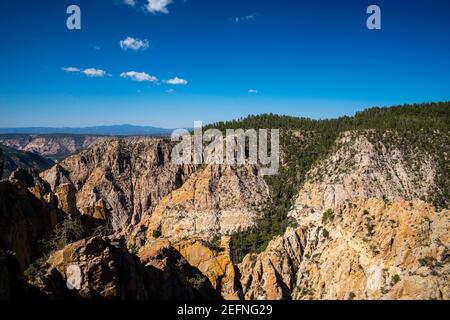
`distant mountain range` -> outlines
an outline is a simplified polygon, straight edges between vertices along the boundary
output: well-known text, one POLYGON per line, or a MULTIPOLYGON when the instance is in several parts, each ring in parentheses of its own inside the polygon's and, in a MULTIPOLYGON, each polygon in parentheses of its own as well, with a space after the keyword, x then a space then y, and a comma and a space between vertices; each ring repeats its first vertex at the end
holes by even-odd
POLYGON ((161 136, 169 135, 174 130, 149 126, 137 126, 125 124, 123 125, 99 126, 77 128, 69 127, 58 128, 46 127, 35 127, 13 128, 0 128, 0 134, 69 134, 92 135, 101 135, 124 136, 142 135, 161 136))

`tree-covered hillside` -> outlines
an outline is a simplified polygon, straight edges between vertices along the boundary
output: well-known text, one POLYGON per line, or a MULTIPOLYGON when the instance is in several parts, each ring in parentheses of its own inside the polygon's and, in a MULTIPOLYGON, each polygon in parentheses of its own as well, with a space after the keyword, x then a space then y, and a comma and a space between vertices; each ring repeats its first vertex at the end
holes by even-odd
POLYGON ((384 108, 371 108, 358 113, 352 117, 345 116, 336 119, 316 120, 271 114, 253 115, 233 121, 216 123, 209 126, 222 130, 229 129, 245 129, 276 128, 281 129, 280 151, 282 164, 279 174, 274 176, 267 176, 266 180, 271 189, 272 198, 262 213, 262 217, 255 227, 249 231, 233 234, 233 257, 235 261, 240 261, 244 255, 250 252, 258 252, 264 249, 269 241, 275 236, 283 233, 290 222, 287 215, 295 196, 305 180, 306 174, 311 168, 314 163, 328 154, 337 137, 344 131, 373 129, 375 133, 395 131, 397 139, 387 142, 394 145, 400 149, 408 145, 416 147, 431 155, 437 165, 436 170, 436 189, 432 196, 426 200, 432 203, 439 209, 448 208, 450 203, 450 169, 449 165, 450 147, 450 102, 407 105, 384 108))

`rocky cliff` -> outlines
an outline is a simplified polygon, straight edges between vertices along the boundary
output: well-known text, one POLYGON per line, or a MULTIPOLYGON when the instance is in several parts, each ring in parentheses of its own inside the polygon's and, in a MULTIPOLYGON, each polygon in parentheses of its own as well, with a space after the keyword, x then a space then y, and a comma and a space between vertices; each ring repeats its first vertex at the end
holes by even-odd
POLYGON ((0 144, 19 150, 36 153, 42 156, 58 160, 60 160, 68 156, 79 152, 97 143, 100 143, 112 139, 111 137, 102 136, 86 135, 40 135, 15 134, 0 134, 0 144))
POLYGON ((416 150, 413 146, 405 146, 401 148, 394 143, 385 141, 388 136, 393 139, 397 138, 395 133, 386 132, 382 138, 374 141, 372 130, 362 132, 345 132, 336 142, 328 157, 318 162, 308 174, 306 181, 296 199, 296 212, 301 207, 324 209, 332 208, 347 200, 354 198, 376 198, 391 201, 402 199, 427 199, 436 187, 435 181, 436 175, 435 170, 436 164, 430 154, 420 150, 416 150))
MULTIPOLYGON (((448 193, 448 132, 441 127, 428 130, 423 126, 411 135, 410 130, 376 129, 344 130, 340 133, 327 131, 331 122, 325 122, 324 127, 310 120, 300 120, 309 130, 284 130, 282 150, 283 159, 280 176, 263 179, 257 166, 197 165, 176 166, 170 159, 172 143, 166 139, 132 137, 108 140, 94 145, 39 174, 33 170, 18 170, 0 184, 0 290, 0 298, 38 293, 40 298, 55 299, 395 299, 450 299, 449 273, 450 217, 448 193), (238 264, 233 239, 242 240, 241 244, 249 253, 238 264), (27 281, 26 291, 23 285, 24 277, 27 281)), ((402 119, 414 128, 423 110, 419 108, 412 121, 402 119)), ((430 126, 440 122, 441 116, 425 122, 430 126)), ((375 117, 384 111, 375 110, 371 117, 375 117)), ((365 127, 368 119, 360 121, 365 127)))
POLYGON ((67 158, 57 166, 41 174, 42 177, 50 183, 53 190, 63 183, 71 183, 76 190, 76 201, 78 209, 82 214, 105 219, 110 222, 114 230, 123 230, 139 221, 153 210, 162 198, 181 185, 194 170, 195 166, 177 166, 170 161, 170 143, 162 139, 150 138, 131 138, 127 139, 118 139, 95 145, 75 156, 67 158))
POLYGON ((247 299, 450 299, 450 288, 448 284, 449 260, 448 248, 450 244, 449 210, 438 211, 431 205, 418 199, 425 199, 435 188, 434 164, 430 156, 417 150, 400 150, 380 141, 373 143, 370 139, 371 132, 346 133, 338 140, 329 156, 316 164, 308 174, 308 178, 299 192, 290 214, 297 222, 297 227, 288 229, 284 235, 274 239, 263 253, 248 255, 239 266, 243 291, 247 299))
POLYGON ((170 242, 166 240, 157 240, 140 249, 138 253, 127 251, 124 238, 112 236, 94 236, 70 244, 50 255, 47 260, 40 265, 36 273, 29 279, 29 283, 39 290, 48 299, 74 299, 107 300, 130 299, 134 300, 151 299, 239 299, 241 295, 240 286, 236 276, 235 269, 229 257, 229 238, 224 238, 219 245, 220 251, 209 248, 204 242, 195 240, 176 242, 170 242))
MULTIPOLYGON (((179 166, 171 162, 170 155, 172 144, 164 139, 146 138, 127 138, 93 146, 80 154, 66 159, 40 175, 49 182, 54 192, 62 184, 72 184, 76 190, 76 206, 82 214, 111 222, 113 229, 117 231, 121 230, 134 229, 133 234, 137 236, 143 228, 147 230, 145 238, 151 238, 154 230, 160 230, 164 237, 173 239, 177 238, 196 237, 210 238, 216 234, 223 235, 246 229, 253 224, 258 211, 267 199, 269 191, 257 168, 253 166, 238 167, 222 166, 208 166, 202 167, 191 165, 179 166)), ((145 239, 140 239, 138 245, 145 243, 145 239)))
POLYGON ((239 266, 243 290, 247 299, 450 299, 450 288, 448 284, 449 260, 448 247, 449 235, 448 209, 438 213, 429 205, 419 200, 414 202, 400 201, 388 204, 378 199, 343 204, 339 209, 318 215, 295 229, 290 228, 284 235, 272 241, 264 252, 258 255, 248 255, 239 266))
POLYGON ((78 297, 107 299, 126 298, 215 298, 238 299, 242 297, 240 286, 230 254, 230 239, 219 237, 252 226, 260 209, 267 199, 269 190, 255 166, 232 167, 228 166, 175 166, 170 160, 171 143, 163 139, 145 138, 127 138, 93 146, 80 154, 66 159, 41 175, 49 184, 51 190, 57 196, 59 208, 70 215, 79 214, 112 223, 113 228, 110 233, 127 239, 127 248, 122 244, 115 249, 106 244, 109 240, 85 240, 74 243, 51 255, 39 268, 39 272, 32 279, 32 283, 53 299, 69 296, 67 291, 53 288, 63 288, 62 283, 67 280, 67 267, 89 259, 83 255, 89 254, 90 260, 118 264, 113 256, 106 255, 105 251, 131 252, 137 268, 130 271, 145 285, 143 289, 128 295, 121 291, 121 264, 112 271, 105 271, 95 264, 82 264, 81 271, 85 288, 77 291, 78 297), (90 247, 86 241, 103 244, 97 252, 85 253, 86 247, 90 247), (102 277, 103 271, 114 275, 107 281, 102 277), (88 280, 89 273, 93 273, 101 278, 88 280), (88 284, 92 281, 99 282, 98 288, 88 284))
POLYGON ((39 249, 36 245, 38 241, 49 235, 52 229, 57 224, 57 205, 53 198, 45 196, 48 190, 45 181, 40 180, 38 174, 32 171, 30 173, 22 169, 13 173, 10 180, 4 180, 0 182, 0 233, 1 245, 4 250, 8 250, 14 252, 21 270, 23 270, 39 256, 39 249))
POLYGON ((40 180, 38 174, 33 171, 28 172, 22 169, 13 173, 10 180, 0 181, 0 299, 7 299, 18 296, 22 290, 20 284, 21 275, 31 263, 41 256, 42 252, 38 242, 48 236, 57 223, 58 214, 57 203, 54 198, 47 196, 48 186, 44 181, 40 180))
POLYGON ((3 171, 1 176, 0 174, 0 178, 7 178, 11 173, 17 169, 21 168, 28 169, 35 169, 40 171, 45 170, 50 168, 55 164, 52 160, 45 158, 38 154, 31 152, 17 150, 0 144, 0 149, 2 149, 3 157, 2 155, 3 171))
POLYGON ((138 229, 146 228, 147 232, 146 238, 152 238, 155 231, 161 236, 171 239, 201 238, 206 240, 216 235, 229 235, 240 230, 245 230, 254 224, 259 211, 267 199, 269 192, 267 185, 259 173, 257 168, 253 166, 234 167, 230 166, 208 165, 192 174, 180 188, 170 193, 160 201, 152 213, 143 220, 138 229))

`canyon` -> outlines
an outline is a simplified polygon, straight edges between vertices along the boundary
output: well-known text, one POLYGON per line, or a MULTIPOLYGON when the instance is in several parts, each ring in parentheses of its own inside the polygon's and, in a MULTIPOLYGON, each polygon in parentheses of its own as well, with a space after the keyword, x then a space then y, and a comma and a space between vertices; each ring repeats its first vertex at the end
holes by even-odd
MULTIPOLYGON (((423 136, 438 147, 433 149, 419 148, 417 143, 404 144, 401 131, 364 129, 360 130, 344 130, 335 136, 330 146, 306 171, 303 181, 295 191, 286 212, 289 222, 281 233, 273 235, 261 249, 247 250, 241 260, 232 254, 236 249, 235 236, 257 230, 274 198, 274 182, 263 177, 257 164, 231 165, 176 165, 171 160, 172 141, 159 137, 126 137, 101 140, 63 159, 47 170, 17 169, 0 182, 0 298, 13 299, 25 296, 47 299, 214 299, 240 300, 279 299, 347 300, 376 299, 450 299, 449 271, 450 215, 441 165, 448 164, 448 145, 441 144, 442 139, 448 139, 449 131, 436 130, 423 136), (79 288, 71 290, 66 287, 72 265, 78 266, 81 275, 79 288)), ((281 130, 281 166, 289 166, 289 152, 299 153, 313 135, 306 130, 281 130), (293 144, 289 145, 284 141, 288 135, 293 144)))

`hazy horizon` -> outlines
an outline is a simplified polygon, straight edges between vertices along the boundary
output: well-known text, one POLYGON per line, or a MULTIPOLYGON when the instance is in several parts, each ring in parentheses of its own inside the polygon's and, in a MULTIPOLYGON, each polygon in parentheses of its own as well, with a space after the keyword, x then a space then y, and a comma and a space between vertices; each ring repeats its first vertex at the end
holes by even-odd
MULTIPOLYGON (((69 126, 47 126, 43 125, 23 126, 0 126, 0 129, 34 129, 38 128, 61 129, 85 129, 99 127, 118 127, 122 126, 145 127, 152 127, 158 129, 165 129, 169 130, 181 128, 193 128, 193 123, 189 126, 171 127, 167 127, 157 126, 150 123, 148 124, 140 124, 130 123, 122 122, 124 123, 95 124, 91 125, 69 126)), ((318 120, 335 119, 341 117, 347 116, 352 117, 357 113, 365 110, 378 107, 381 108, 386 108, 393 107, 401 105, 424 104, 436 102, 448 102, 446 101, 423 101, 421 102, 407 103, 392 105, 377 105, 366 107, 361 108, 349 113, 337 115, 333 117, 310 117, 303 115, 286 114, 271 112, 264 112, 252 114, 249 114, 233 118, 226 119, 222 119, 215 121, 207 122, 203 122, 204 126, 215 122, 235 120, 253 115, 272 113, 276 115, 283 116, 288 116, 308 118, 314 120, 318 120)))

